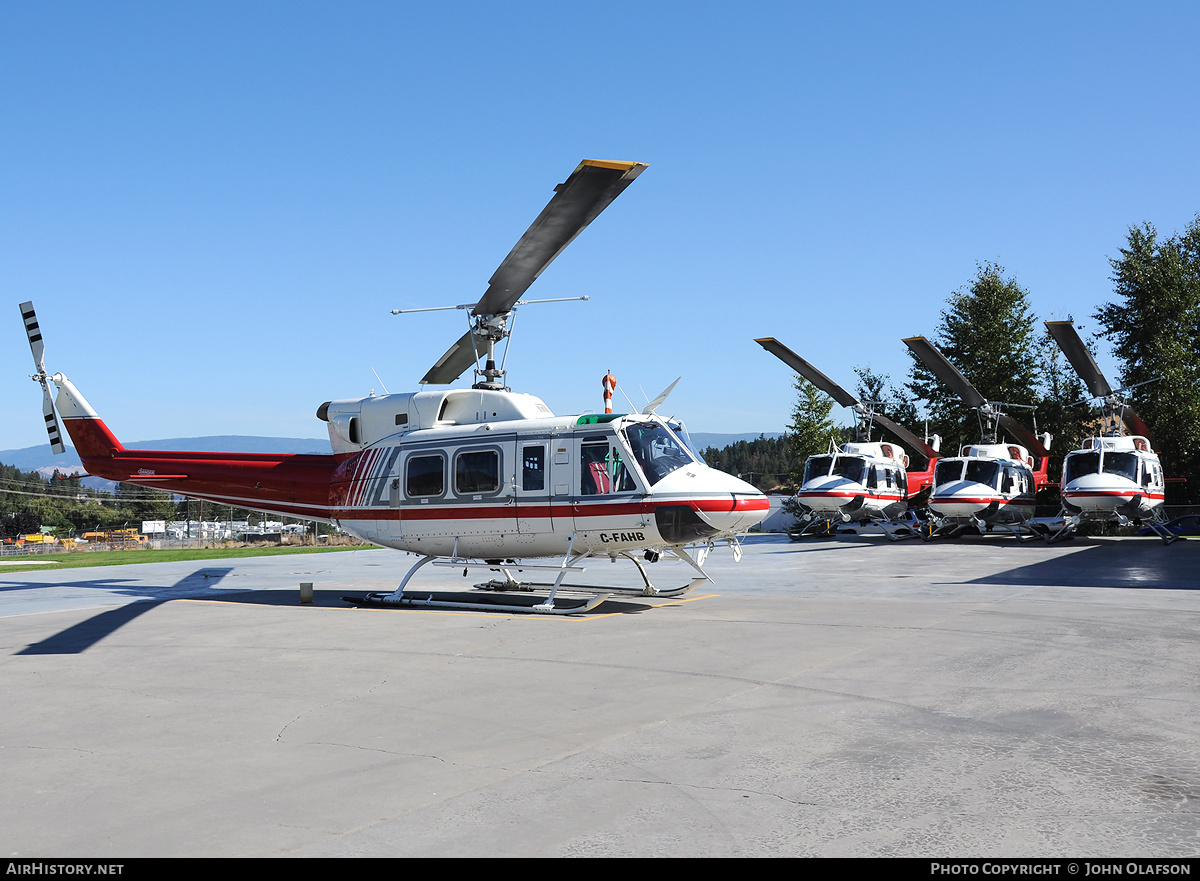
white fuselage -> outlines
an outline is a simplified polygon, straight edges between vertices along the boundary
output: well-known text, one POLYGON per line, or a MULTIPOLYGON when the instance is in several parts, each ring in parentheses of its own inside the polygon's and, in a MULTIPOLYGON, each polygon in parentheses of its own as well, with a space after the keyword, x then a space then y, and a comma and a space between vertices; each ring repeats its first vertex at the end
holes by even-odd
POLYGON ((1164 504, 1164 479, 1159 457, 1153 452, 1147 439, 1141 436, 1087 438, 1082 449, 1068 453, 1064 465, 1061 493, 1066 512, 1090 519, 1117 519, 1121 516, 1139 520, 1154 514, 1164 504))
MULTIPOLYGON (((349 445, 341 432, 350 426, 338 414, 348 402, 332 402, 328 413, 335 450, 356 446, 338 467, 332 491, 333 519, 346 531, 383 546, 429 555, 500 559, 564 555, 567 551, 614 554, 718 540, 744 532, 762 520, 770 510, 766 497, 751 485, 705 465, 661 418, 638 415, 558 417, 515 412, 506 420, 498 407, 511 393, 487 392, 492 397, 452 421, 453 405, 423 409, 439 416, 426 428, 418 417, 406 420, 411 429, 369 443, 349 445)), ((367 431, 367 408, 395 410, 404 402, 377 398, 354 403, 367 431)), ((414 401, 409 414, 422 410, 429 401, 414 401)), ((428 392, 410 396, 457 394, 428 392)))
POLYGON ((906 455, 897 445, 885 443, 847 443, 836 453, 810 457, 806 463, 804 479, 797 497, 801 504, 822 519, 840 518, 844 521, 866 521, 892 518, 903 512, 907 500, 906 455))
POLYGON ((1033 517, 1035 482, 1027 450, 1017 445, 987 444, 966 446, 959 457, 941 459, 937 462, 929 505, 934 517, 952 522, 978 521, 989 525, 1000 523, 1021 523, 1033 517))

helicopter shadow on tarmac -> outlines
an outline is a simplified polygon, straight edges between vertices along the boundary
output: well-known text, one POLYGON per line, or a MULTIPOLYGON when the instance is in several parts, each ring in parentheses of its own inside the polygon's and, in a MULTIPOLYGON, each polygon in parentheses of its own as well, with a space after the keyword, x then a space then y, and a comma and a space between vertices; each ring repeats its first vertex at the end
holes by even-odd
POLYGON ((987 575, 966 583, 979 584, 1036 585, 1068 587, 1176 590, 1200 590, 1200 543, 1180 544, 1167 549, 1157 539, 1119 538, 1115 539, 1091 539, 1088 546, 1068 554, 987 575))
POLYGON ((41 641, 30 645, 14 654, 20 655, 67 654, 81 653, 135 619, 170 600, 197 597, 197 591, 214 587, 229 573, 233 571, 232 567, 205 567, 188 574, 173 584, 157 588, 139 581, 124 590, 120 585, 126 579, 90 579, 78 581, 65 581, 55 584, 20 582, 0 583, 0 591, 35 588, 100 589, 111 595, 135 596, 137 600, 114 608, 108 608, 41 641))

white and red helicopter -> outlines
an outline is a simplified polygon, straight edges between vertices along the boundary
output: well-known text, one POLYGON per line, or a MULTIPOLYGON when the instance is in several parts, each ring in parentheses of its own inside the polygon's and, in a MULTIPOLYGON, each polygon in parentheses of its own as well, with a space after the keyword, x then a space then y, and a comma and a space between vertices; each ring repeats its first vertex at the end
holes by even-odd
POLYGON ((1101 401, 1104 426, 1102 435, 1085 439, 1080 449, 1066 454, 1061 483, 1063 526, 1048 538, 1052 541, 1071 536, 1083 521, 1144 522, 1168 544, 1181 537, 1172 533, 1162 526, 1165 494, 1165 480, 1159 457, 1152 449, 1146 425, 1130 405, 1117 394, 1128 389, 1113 390, 1070 321, 1047 322, 1045 326, 1093 395, 1101 401), (1123 426, 1128 426, 1134 434, 1125 435, 1123 426))
POLYGON ((1050 484, 1047 474, 1050 434, 1037 435, 1003 412, 1004 403, 986 400, 944 356, 935 346, 923 337, 903 339, 912 352, 946 385, 979 413, 983 443, 962 446, 959 456, 943 458, 936 464, 929 506, 933 527, 925 539, 939 536, 956 537, 972 526, 987 532, 1000 528, 1023 540, 1041 537, 1027 525, 1033 515, 1037 490, 1050 484), (1000 427, 1019 440, 1021 444, 999 443, 1000 427), (1035 469, 1034 454, 1042 459, 1035 469))
POLYGON ((42 337, 31 302, 20 305, 44 397, 44 417, 56 453, 63 449, 49 383, 58 386, 57 410, 89 474, 225 504, 331 522, 368 542, 421 555, 393 592, 345 599, 360 605, 407 605, 562 614, 589 610, 620 590, 655 596, 675 596, 707 580, 702 564, 715 543, 726 540, 740 560, 738 536, 768 516, 769 500, 751 485, 707 466, 688 444, 681 425, 656 415, 663 395, 639 413, 556 417, 538 397, 508 390, 495 363, 495 342, 508 337, 508 320, 527 288, 573 239, 645 169, 642 163, 585 160, 575 169, 493 275, 485 295, 471 308, 472 327, 426 374, 423 383, 450 383, 484 356, 480 381, 470 388, 413 392, 325 402, 317 414, 326 424, 333 452, 323 456, 126 450, 68 379, 45 370, 42 337), (497 570, 503 577, 480 587, 502 591, 550 588, 542 602, 531 606, 506 597, 459 601, 414 598, 403 593, 412 576, 426 563, 497 570), (631 589, 563 584, 589 557, 632 560, 641 574, 644 587, 631 589), (688 564, 695 576, 683 587, 660 591, 652 585, 635 553, 652 562, 665 552, 688 564), (523 585, 512 572, 541 569, 555 574, 553 584, 523 585), (589 598, 555 602, 558 589, 581 589, 589 598))
POLYGON ((897 519, 908 509, 910 500, 927 490, 932 481, 934 464, 939 456, 936 447, 876 411, 873 403, 859 400, 785 345, 773 338, 760 338, 755 341, 841 405, 854 410, 856 417, 856 440, 807 459, 801 486, 795 497, 807 513, 800 521, 800 528, 789 533, 795 540, 809 533, 831 534, 840 524, 855 522, 877 525, 892 541, 917 535, 911 526, 897 519), (870 440, 871 429, 874 422, 911 444, 928 463, 925 471, 908 471, 909 457, 903 447, 895 443, 870 440))

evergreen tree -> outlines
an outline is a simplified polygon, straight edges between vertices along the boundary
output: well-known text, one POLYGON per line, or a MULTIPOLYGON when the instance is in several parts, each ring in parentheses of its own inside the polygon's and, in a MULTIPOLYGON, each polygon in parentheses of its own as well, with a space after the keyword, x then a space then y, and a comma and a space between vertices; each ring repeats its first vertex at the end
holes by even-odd
POLYGON ((797 376, 794 384, 798 394, 789 429, 789 469, 794 483, 799 486, 802 481, 805 462, 811 456, 827 452, 831 443, 841 443, 844 434, 835 424, 830 414, 835 404, 831 398, 803 377, 797 376))
MULTIPOLYGON (((990 400, 1031 407, 1038 403, 1039 370, 1035 316, 1029 302, 1029 293, 1012 278, 1005 277, 1005 268, 993 263, 982 263, 969 287, 961 288, 950 297, 932 342, 980 394, 990 400)), ((914 355, 909 381, 906 387, 914 397, 926 403, 933 429, 943 436, 943 452, 951 455, 963 444, 981 440, 978 413, 964 405, 958 395, 942 384, 914 355)), ((1013 418, 1028 425, 1028 410, 1012 410, 1013 418)))
POLYGON ((1152 224, 1131 228, 1120 257, 1111 260, 1116 301, 1104 305, 1093 315, 1102 327, 1099 336, 1112 342, 1121 367, 1120 384, 1126 387, 1149 383, 1130 390, 1127 397, 1147 425, 1168 477, 1186 478, 1183 494, 1188 502, 1200 502, 1200 365, 1196 356, 1200 346, 1200 214, 1182 234, 1161 240, 1152 224))

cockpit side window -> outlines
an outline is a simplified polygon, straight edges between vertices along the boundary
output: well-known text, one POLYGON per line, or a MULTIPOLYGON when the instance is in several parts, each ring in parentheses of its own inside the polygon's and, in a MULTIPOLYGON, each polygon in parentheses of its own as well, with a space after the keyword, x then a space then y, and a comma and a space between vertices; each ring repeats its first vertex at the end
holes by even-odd
POLYGON ((581 456, 580 489, 581 495, 593 495, 636 491, 636 484, 626 465, 620 450, 605 443, 584 443, 581 448, 581 456))

